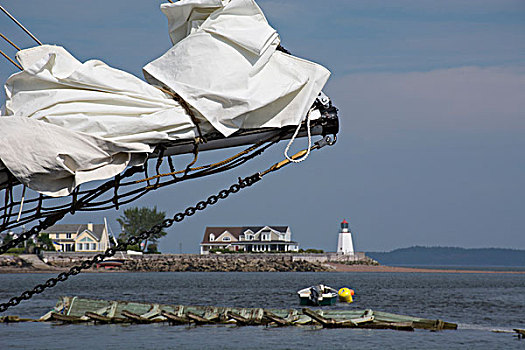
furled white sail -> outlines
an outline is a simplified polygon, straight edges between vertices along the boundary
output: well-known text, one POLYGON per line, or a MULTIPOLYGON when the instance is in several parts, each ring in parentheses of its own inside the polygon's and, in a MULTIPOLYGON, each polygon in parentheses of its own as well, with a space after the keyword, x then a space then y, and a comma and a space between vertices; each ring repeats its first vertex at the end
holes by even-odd
POLYGON ((216 129, 226 137, 240 129, 299 125, 329 77, 329 71, 317 64, 277 51, 279 36, 266 20, 260 9, 253 0, 183 0, 160 6, 167 17, 173 48, 143 68, 147 83, 126 72, 113 68, 98 60, 80 62, 62 47, 45 45, 20 51, 16 56, 24 71, 12 75, 5 84, 6 104, 0 123, 0 129, 4 135, 0 140, 0 169, 4 165, 20 182, 37 191, 53 196, 67 195, 80 183, 109 178, 121 172, 127 165, 141 163, 159 142, 180 139, 192 139, 196 136, 194 121, 172 97, 158 88, 168 89, 182 97, 192 110, 204 133, 216 129))
POLYGON ((11 76, 6 83, 6 106, 5 115, 30 118, 109 140, 129 143, 154 144, 168 139, 189 138, 194 137, 194 124, 181 106, 165 93, 130 74, 111 67, 98 60, 92 60, 81 63, 62 47, 46 45, 19 51, 17 58, 24 70, 11 76))
POLYGON ((297 125, 305 115, 329 77, 329 71, 320 65, 300 59, 276 50, 279 40, 277 33, 267 22, 261 10, 253 0, 183 0, 173 3, 160 6, 168 19, 171 38, 174 46, 162 56, 144 67, 145 78, 151 83, 168 87, 177 93, 226 137, 241 128, 280 127, 287 125, 297 125))
POLYGON ((138 165, 143 163, 150 146, 138 143, 130 144, 121 143, 105 140, 99 137, 77 132, 58 126, 42 122, 34 119, 21 117, 6 117, 0 119, 0 128, 5 136, 0 139, 0 157, 5 166, 17 179, 30 188, 41 193, 56 197, 68 195, 80 184, 90 181, 110 178, 120 173, 129 165, 138 165))
POLYGON ((181 106, 163 92, 128 73, 110 67, 100 61, 79 62, 62 47, 44 45, 18 52, 17 58, 24 70, 11 76, 6 83, 6 102, 4 114, 0 119, 0 129, 3 135, 0 139, 0 159, 13 175, 22 183, 32 189, 51 196, 61 196, 69 194, 75 187, 85 182, 110 178, 121 172, 129 165, 141 164, 159 141, 195 137, 194 124, 181 106))

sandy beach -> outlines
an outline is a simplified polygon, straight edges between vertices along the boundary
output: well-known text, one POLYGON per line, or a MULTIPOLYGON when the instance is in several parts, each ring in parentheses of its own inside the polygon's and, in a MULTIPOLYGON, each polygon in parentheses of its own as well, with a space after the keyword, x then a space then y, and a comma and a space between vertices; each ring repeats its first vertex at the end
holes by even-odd
POLYGON ((363 265, 351 265, 332 263, 327 264, 331 266, 338 272, 384 272, 411 273, 476 273, 499 274, 525 274, 525 271, 501 271, 479 270, 445 269, 419 268, 397 267, 387 266, 379 265, 381 266, 363 265))
MULTIPOLYGON (((349 265, 333 263, 325 263, 332 267, 334 272, 368 272, 391 273, 459 273, 470 274, 474 273, 493 274, 525 274, 525 271, 514 271, 474 270, 452 269, 415 268, 403 267, 396 267, 380 265, 379 266, 367 265, 349 265)), ((69 270, 69 268, 58 268, 40 269, 29 267, 18 268, 16 267, 0 267, 0 274, 5 273, 59 273, 69 270)), ((91 269, 83 271, 85 273, 98 273, 131 272, 126 270, 114 269, 109 270, 101 269, 91 269)), ((147 271, 134 271, 137 272, 149 272, 147 271)))

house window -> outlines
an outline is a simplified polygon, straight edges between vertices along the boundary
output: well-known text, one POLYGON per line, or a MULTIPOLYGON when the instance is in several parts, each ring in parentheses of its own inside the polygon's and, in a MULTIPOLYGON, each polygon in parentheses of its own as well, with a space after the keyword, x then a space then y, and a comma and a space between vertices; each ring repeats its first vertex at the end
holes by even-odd
POLYGON ((72 238, 72 234, 70 233, 66 233, 66 237, 67 239, 71 239, 72 238))
POLYGON ((262 231, 261 234, 261 240, 264 241, 270 241, 271 239, 271 232, 268 230, 264 231, 262 231))
POLYGON ((89 250, 89 243, 84 243, 84 250, 89 250))
POLYGON ((77 243, 77 251, 81 251, 82 249, 82 243, 77 243))
POLYGON ((214 241, 215 240, 215 236, 212 232, 209 236, 209 241, 214 241))
POLYGON ((96 250, 96 243, 91 243, 91 250, 94 251, 96 250))
POLYGON ((251 234, 246 234, 245 237, 246 240, 249 241, 253 240, 253 235, 251 234))
POLYGON ((223 236, 222 241, 231 241, 231 237, 224 237, 223 236))

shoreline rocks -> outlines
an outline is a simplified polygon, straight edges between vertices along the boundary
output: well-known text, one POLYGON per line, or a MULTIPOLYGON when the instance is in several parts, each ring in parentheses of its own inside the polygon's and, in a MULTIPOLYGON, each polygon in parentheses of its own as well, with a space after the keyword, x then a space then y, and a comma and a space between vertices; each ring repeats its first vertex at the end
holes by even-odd
MULTIPOLYGON (((125 261, 121 266, 108 269, 94 267, 85 271, 90 272, 117 271, 128 272, 254 272, 312 272, 335 271, 334 267, 330 265, 324 254, 315 255, 311 254, 304 255, 296 254, 218 254, 210 255, 188 254, 160 254, 128 255, 115 256, 115 260, 121 258, 125 261)), ((45 254, 42 261, 35 255, 30 259, 24 259, 24 256, 0 256, 0 272, 43 272, 47 266, 49 271, 65 270, 80 264, 83 260, 91 258, 94 254, 64 253, 45 254), (37 261, 39 266, 33 266, 37 261)), ((370 265, 378 262, 365 260, 345 263, 370 265)))
POLYGON ((165 257, 157 259, 135 259, 127 260, 120 269, 130 271, 172 272, 294 272, 309 272, 330 271, 333 269, 324 264, 300 260, 295 262, 290 258, 286 258, 266 256, 260 256, 249 258, 218 256, 205 257, 197 256, 190 257, 165 257))
POLYGON ((4 255, 0 257, 0 268, 7 268, 11 269, 16 268, 27 268, 32 266, 32 265, 21 258, 17 256, 8 255, 4 255))

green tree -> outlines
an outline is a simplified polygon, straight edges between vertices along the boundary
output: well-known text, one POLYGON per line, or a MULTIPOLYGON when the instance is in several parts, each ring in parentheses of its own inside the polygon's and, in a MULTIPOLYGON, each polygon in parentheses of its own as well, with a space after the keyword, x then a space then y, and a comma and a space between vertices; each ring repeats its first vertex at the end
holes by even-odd
POLYGON ((49 238, 49 234, 47 233, 41 233, 39 237, 38 236, 38 241, 41 242, 42 248, 43 250, 48 251, 55 251, 55 249, 51 239, 49 238))
MULTIPOLYGON (((145 207, 137 208, 139 207, 133 207, 128 209, 124 210, 124 214, 120 216, 117 220, 121 226, 122 231, 119 235, 119 240, 127 241, 130 237, 139 235, 141 233, 148 230, 155 225, 160 223, 165 219, 166 213, 161 211, 157 211, 156 206, 152 209, 145 207)), ((161 238, 167 234, 164 230, 150 236, 149 241, 156 243, 161 238)), ((141 245, 141 249, 143 252, 148 245, 148 240, 145 240, 143 245, 141 245)))
POLYGON ((2 244, 6 244, 13 240, 14 238, 12 234, 10 233, 6 233, 3 239, 3 240, 2 244))
POLYGON ((158 252, 158 248, 157 244, 153 243, 147 246, 147 253, 152 254, 156 254, 160 252, 158 252))

